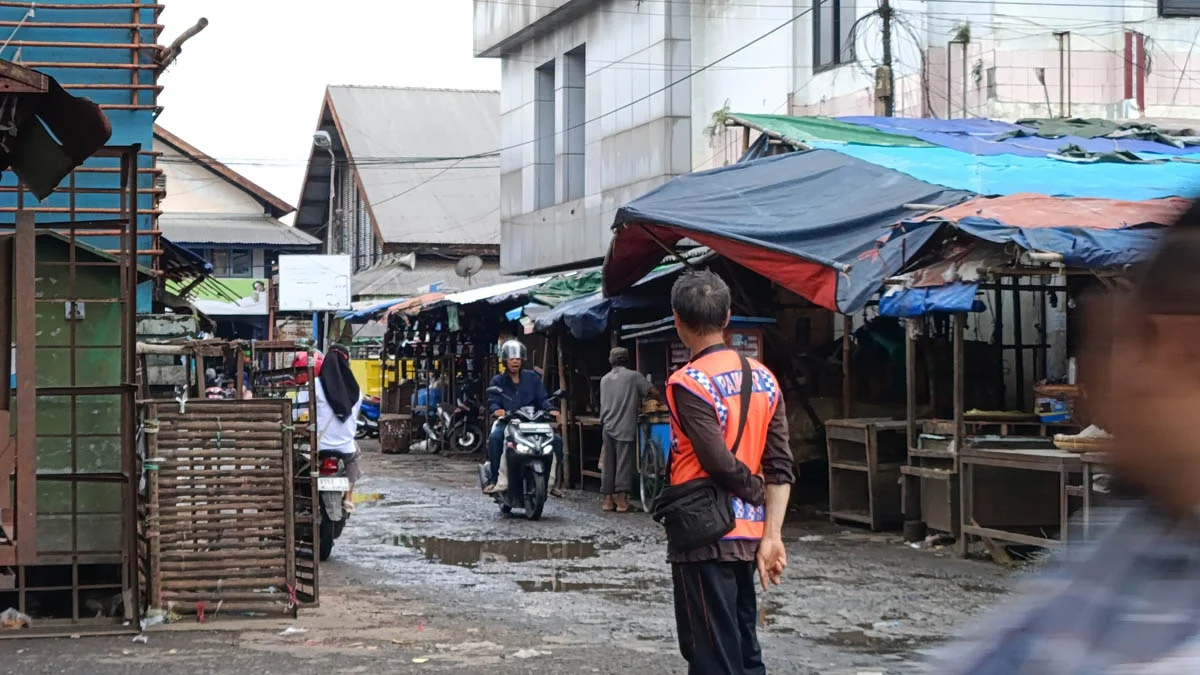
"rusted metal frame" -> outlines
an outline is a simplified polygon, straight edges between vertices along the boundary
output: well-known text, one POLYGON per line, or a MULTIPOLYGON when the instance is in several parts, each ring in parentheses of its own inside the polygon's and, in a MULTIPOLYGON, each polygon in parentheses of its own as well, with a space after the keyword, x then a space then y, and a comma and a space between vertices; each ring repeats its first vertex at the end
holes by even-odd
POLYGON ((123 524, 127 550, 124 557, 129 601, 125 603, 126 620, 137 620, 141 615, 139 581, 136 559, 138 550, 137 531, 138 514, 137 505, 137 462, 134 429, 136 423, 135 396, 137 385, 135 354, 136 330, 137 238, 138 213, 137 192, 139 143, 128 148, 122 159, 124 186, 129 191, 123 196, 128 210, 128 223, 123 241, 123 254, 119 257, 127 264, 122 275, 122 331, 125 347, 122 351, 122 384, 125 390, 122 396, 122 469, 128 481, 125 487, 123 524))
POLYGON ((21 64, 26 67, 38 69, 43 68, 63 68, 90 69, 94 70, 99 69, 140 70, 156 70, 158 65, 151 63, 134 66, 129 64, 113 63, 78 62, 54 62, 28 61, 21 64))
POLYGON ((161 4, 141 4, 136 0, 130 2, 120 3, 91 4, 85 3, 51 3, 24 1, 4 0, 0 2, 0 7, 7 7, 23 9, 30 9, 36 5, 36 9, 55 10, 95 10, 108 9, 112 10, 127 9, 135 6, 141 9, 152 9, 159 13, 167 5, 161 4))
MULTIPOLYGON (((16 207, 7 206, 5 207, 0 207, 0 212, 9 213, 19 212, 17 210, 27 211, 33 213, 52 213, 71 214, 70 207, 47 207, 39 206, 27 207, 20 209, 16 207)), ((109 214, 123 216, 124 213, 121 209, 109 207, 86 207, 78 210, 83 213, 94 214, 109 214)), ((151 215, 161 215, 163 211, 156 209, 139 210, 140 214, 151 215)))
MULTIPOLYGON (((12 535, 12 517, 10 477, 15 466, 15 438, 10 438, 11 389, 8 379, 13 365, 11 361, 13 292, 13 237, 0 237, 0 375, 5 379, 0 391, 0 527, 8 536, 12 535)), ((7 545, 0 545, 0 552, 11 547, 7 545)))
MULTIPOLYGON (((36 276, 36 236, 33 213, 18 213, 15 225, 15 300, 17 364, 17 396, 20 403, 17 414, 16 473, 16 530, 11 539, 15 542, 17 563, 23 565, 33 564, 37 558, 36 541, 36 408, 36 327, 34 323, 36 312, 35 280, 36 276)), ((18 204, 23 203, 23 196, 18 192, 18 204)))
POLYGON ((15 40, 8 42, 8 46, 17 47, 46 48, 79 49, 132 50, 140 50, 157 51, 160 47, 155 44, 145 45, 125 43, 107 43, 43 41, 15 40))
MULTIPOLYGON (((160 33, 166 27, 161 24, 152 24, 102 23, 46 22, 38 21, 35 26, 40 29, 49 28, 88 29, 132 29, 136 26, 140 26, 144 30, 153 30, 160 33)), ((15 28, 26 24, 19 21, 0 21, 0 28, 15 28)), ((45 5, 39 3, 36 8, 43 8, 45 5)))
MULTIPOLYGON (((132 35, 131 63, 134 65, 139 65, 140 59, 139 59, 141 44, 140 18, 142 10, 135 5, 131 11, 134 24, 132 35)), ((141 71, 136 69, 131 71, 131 84, 130 93, 131 99, 130 104, 136 108, 140 102, 139 95, 140 77, 141 71)), ((155 40, 154 47, 157 47, 157 40, 155 40)))
MULTIPOLYGON (((70 482, 71 518, 71 554, 76 557, 79 553, 79 516, 78 481, 74 479, 78 471, 77 451, 79 446, 78 427, 78 396, 73 394, 68 397, 70 408, 68 415, 70 420, 70 458, 71 478, 70 482)), ((75 264, 77 260, 77 238, 75 229, 70 229, 68 234, 67 294, 72 304, 79 295, 75 264)), ((78 321, 68 320, 68 351, 70 355, 68 366, 68 386, 73 389, 78 381, 77 363, 78 343, 78 321)), ((71 566, 72 572, 72 619, 77 622, 80 618, 79 595, 78 561, 73 561, 71 566)), ((76 174, 72 171, 68 176, 68 197, 69 219, 73 222, 76 218, 76 174)))

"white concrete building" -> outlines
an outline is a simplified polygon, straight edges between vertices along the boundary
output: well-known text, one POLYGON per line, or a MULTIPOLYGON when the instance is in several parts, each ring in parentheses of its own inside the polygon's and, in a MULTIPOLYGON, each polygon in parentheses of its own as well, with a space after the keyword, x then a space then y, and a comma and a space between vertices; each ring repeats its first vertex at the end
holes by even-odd
MULTIPOLYGON (((507 273, 525 273, 595 262, 604 256, 616 208, 679 174, 737 161, 743 142, 740 133, 724 134, 722 111, 834 116, 875 114, 874 72, 883 55, 879 0, 474 0, 474 30, 476 55, 501 59, 501 266, 507 273)), ((896 116, 1021 118, 1034 116, 1200 118, 1200 55, 1191 53, 1200 30, 1200 0, 891 0, 896 116)))

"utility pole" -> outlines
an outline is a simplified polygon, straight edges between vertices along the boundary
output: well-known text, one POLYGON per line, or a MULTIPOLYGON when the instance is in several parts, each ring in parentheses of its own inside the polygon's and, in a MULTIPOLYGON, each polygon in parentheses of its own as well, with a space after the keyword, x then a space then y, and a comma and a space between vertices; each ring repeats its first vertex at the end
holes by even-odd
POLYGON ((880 0, 879 13, 882 23, 882 64, 876 73, 876 89, 877 113, 882 112, 883 116, 894 117, 894 80, 892 54, 892 11, 889 0, 880 0))

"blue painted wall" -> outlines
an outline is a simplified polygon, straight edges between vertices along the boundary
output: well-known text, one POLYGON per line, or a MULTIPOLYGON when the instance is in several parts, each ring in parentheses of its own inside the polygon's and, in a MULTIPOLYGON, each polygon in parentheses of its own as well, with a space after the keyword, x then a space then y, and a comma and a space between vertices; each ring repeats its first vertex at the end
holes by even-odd
MULTIPOLYGON (((12 27, 0 26, 0 44, 11 37, 11 44, 0 56, 50 75, 74 95, 85 97, 104 107, 113 131, 110 145, 140 144, 144 151, 152 150, 155 94, 150 88, 138 91, 135 100, 133 88, 91 89, 71 87, 82 84, 133 85, 135 71, 140 85, 154 85, 156 77, 153 65, 155 53, 150 46, 139 51, 138 62, 147 67, 134 71, 132 51, 125 49, 86 46, 92 44, 132 45, 136 42, 151 46, 158 41, 152 27, 134 29, 130 24, 154 25, 157 19, 155 9, 138 8, 139 3, 128 1, 129 9, 94 9, 87 5, 118 4, 120 0, 57 0, 62 4, 79 5, 72 9, 47 9, 35 7, 36 14, 14 33, 12 27), (105 106, 143 104, 148 109, 134 110, 109 108, 105 106), (106 24, 104 28, 65 26, 60 24, 106 24), (96 67, 74 67, 60 64, 88 64, 96 67), (85 44, 81 46, 62 46, 63 43, 85 44), (43 46, 22 43, 56 43, 43 46)), ((120 196, 116 194, 77 195, 76 204, 79 219, 117 219, 117 214, 93 212, 87 209, 120 208, 120 196)), ((81 187, 119 188, 119 173, 77 173, 76 184, 81 187)), ((26 195, 26 206, 70 207, 69 196, 57 192, 39 204, 31 195, 26 195)), ((0 22, 19 22, 26 13, 23 8, 0 7, 0 22)), ((151 282, 138 288, 138 311, 149 311, 152 291, 151 282)), ((119 159, 93 158, 84 165, 90 167, 119 167, 119 159)), ((38 222, 60 222, 69 219, 65 213, 37 213, 38 222)), ((87 242, 104 249, 118 249, 116 238, 96 238, 87 242)), ((139 191, 153 189, 153 173, 139 173, 139 191)), ((13 207, 16 203, 16 194, 0 192, 0 206, 13 207)), ((153 194, 139 194, 139 208, 149 211, 153 205, 153 194)), ((138 231, 153 230, 152 216, 140 215, 138 231)), ((139 250, 148 251, 154 245, 151 236, 140 236, 139 250)), ((0 185, 14 187, 17 181, 11 172, 4 172, 0 185)), ((153 168, 153 157, 140 156, 139 168, 153 168)), ((0 222, 13 222, 14 213, 0 211, 0 222)), ((138 262, 147 266, 154 264, 151 256, 142 256, 138 262)))

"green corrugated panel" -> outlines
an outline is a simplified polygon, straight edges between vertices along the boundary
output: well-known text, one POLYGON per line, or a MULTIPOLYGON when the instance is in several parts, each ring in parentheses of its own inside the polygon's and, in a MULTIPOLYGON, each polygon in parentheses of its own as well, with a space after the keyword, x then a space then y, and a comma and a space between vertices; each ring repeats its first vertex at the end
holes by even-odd
POLYGON ((929 143, 913 137, 879 131, 865 126, 848 123, 825 117, 796 117, 780 115, 730 113, 729 118, 733 121, 747 125, 793 144, 806 144, 814 141, 897 147, 935 147, 929 143))

